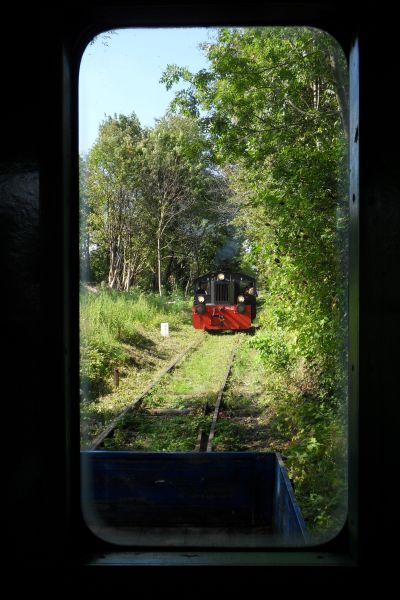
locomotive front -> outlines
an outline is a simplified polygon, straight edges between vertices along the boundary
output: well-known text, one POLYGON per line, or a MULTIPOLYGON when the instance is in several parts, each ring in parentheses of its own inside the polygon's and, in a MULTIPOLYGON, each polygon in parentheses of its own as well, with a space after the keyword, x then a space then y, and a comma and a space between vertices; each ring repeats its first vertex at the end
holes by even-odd
POLYGON ((252 322, 256 316, 256 293, 255 279, 244 274, 225 272, 209 273, 195 280, 194 302, 192 309, 192 323, 194 328, 210 331, 231 330, 249 330, 252 326, 252 322))

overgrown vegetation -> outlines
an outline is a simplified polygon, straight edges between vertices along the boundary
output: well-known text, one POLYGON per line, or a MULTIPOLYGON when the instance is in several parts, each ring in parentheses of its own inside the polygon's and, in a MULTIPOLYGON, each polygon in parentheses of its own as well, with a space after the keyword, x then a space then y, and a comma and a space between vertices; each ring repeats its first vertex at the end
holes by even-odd
MULTIPOLYGON (((239 268, 253 273, 264 290, 260 328, 239 357, 256 377, 262 414, 247 415, 249 427, 230 416, 220 426, 218 449, 241 449, 245 438, 260 448, 249 433, 251 423, 264 427, 266 448, 282 452, 303 512, 316 536, 327 536, 341 525, 345 508, 347 345, 347 159, 348 115, 345 58, 329 34, 310 28, 276 28, 221 28, 203 49, 210 66, 196 74, 181 65, 167 65, 162 81, 177 94, 168 114, 151 129, 143 129, 135 115, 108 117, 100 127, 98 140, 81 166, 81 238, 82 278, 110 288, 95 295, 81 295, 82 378, 90 384, 92 400, 105 391, 115 365, 127 365, 136 360, 136 374, 142 370, 139 356, 132 356, 132 347, 146 351, 154 342, 150 333, 166 319, 179 336, 190 329, 187 297, 194 277, 215 268, 239 268)), ((252 407, 242 387, 234 397, 246 412, 252 407)), ((156 448, 171 448, 165 438, 156 448)))
POLYGON ((289 335, 285 337, 281 328, 272 328, 269 317, 262 317, 263 326, 258 336, 249 341, 249 346, 258 349, 265 371, 264 397, 267 401, 268 427, 268 449, 280 452, 284 458, 286 466, 295 486, 296 496, 310 530, 317 539, 326 539, 338 531, 343 524, 346 513, 346 454, 347 438, 346 391, 343 378, 341 387, 339 375, 320 371, 317 363, 309 365, 289 335))
POLYGON ((236 342, 236 337, 228 334, 223 334, 218 336, 206 337, 202 345, 189 356, 184 362, 161 381, 143 400, 143 407, 140 411, 126 415, 115 431, 112 438, 106 440, 104 444, 107 449, 116 449, 156 451, 191 451, 195 449, 200 429, 207 432, 210 428, 216 398, 230 359, 230 350, 236 342), (208 405, 212 413, 205 415, 204 409, 208 405), (162 410, 161 414, 154 414, 158 409, 162 410))
POLYGON ((83 288, 80 299, 81 368, 82 387, 93 396, 104 390, 116 367, 120 368, 133 361, 132 348, 136 347, 143 351, 154 343, 147 334, 155 333, 159 336, 161 322, 168 322, 172 332, 182 328, 185 323, 187 327, 190 320, 190 303, 184 299, 182 294, 177 293, 161 299, 158 294, 145 294, 141 291, 119 292, 103 288, 93 293, 83 288))
POLYGON ((81 399, 81 444, 83 448, 89 447, 94 438, 142 392, 175 358, 188 348, 202 340, 202 332, 193 329, 190 322, 190 313, 189 302, 180 295, 161 297, 157 294, 145 295, 139 292, 127 292, 103 289, 99 291, 81 290, 81 387, 83 395, 81 399), (160 322, 169 322, 171 336, 165 338, 160 335, 160 322), (114 368, 118 368, 119 376, 119 385, 115 388, 114 375, 114 368))
POLYGON ((228 388, 224 396, 224 406, 218 422, 214 445, 215 451, 275 451, 281 453, 295 488, 295 495, 314 541, 325 540, 335 534, 343 524, 346 514, 346 416, 343 407, 344 403, 338 400, 334 403, 321 395, 320 390, 313 387, 313 380, 304 372, 304 360, 287 359, 287 352, 282 362, 282 343, 279 339, 275 346, 272 331, 267 335, 262 328, 258 335, 242 343, 237 353, 228 388))
POLYGON ((186 82, 186 88, 177 91, 174 108, 184 114, 197 116, 212 139, 214 160, 226 169, 236 211, 233 221, 245 242, 241 258, 243 268, 255 268, 259 284, 265 287, 265 309, 260 319, 261 328, 249 344, 259 352, 265 368, 265 384, 271 401, 270 434, 276 448, 283 452, 296 486, 296 492, 307 519, 315 531, 326 533, 342 520, 345 495, 346 424, 347 292, 347 242, 348 210, 346 153, 348 133, 348 109, 345 59, 335 41, 327 33, 309 28, 220 28, 212 41, 203 48, 209 60, 209 69, 194 73, 183 67, 169 64, 163 79, 169 88, 186 82))

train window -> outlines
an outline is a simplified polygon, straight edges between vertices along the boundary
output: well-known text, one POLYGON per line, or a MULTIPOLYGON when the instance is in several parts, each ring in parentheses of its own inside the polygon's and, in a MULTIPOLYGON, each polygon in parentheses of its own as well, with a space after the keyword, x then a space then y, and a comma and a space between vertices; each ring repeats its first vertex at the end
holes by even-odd
POLYGON ((83 514, 88 527, 102 540, 121 545, 230 548, 309 547, 329 541, 339 534, 347 518, 348 391, 349 111, 348 64, 340 44, 324 30, 308 27, 256 27, 135 28, 117 29, 98 34, 87 46, 81 61, 79 85, 80 277, 80 408, 83 514))

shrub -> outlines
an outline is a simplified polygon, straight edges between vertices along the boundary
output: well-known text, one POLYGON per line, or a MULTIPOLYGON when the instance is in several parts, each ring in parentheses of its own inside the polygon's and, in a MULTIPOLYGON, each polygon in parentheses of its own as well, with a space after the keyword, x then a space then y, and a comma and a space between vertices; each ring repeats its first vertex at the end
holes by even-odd
POLYGON ((293 360, 293 353, 287 342, 283 339, 271 334, 264 333, 254 337, 248 341, 249 346, 257 349, 263 362, 268 363, 278 369, 284 370, 289 368, 293 360))

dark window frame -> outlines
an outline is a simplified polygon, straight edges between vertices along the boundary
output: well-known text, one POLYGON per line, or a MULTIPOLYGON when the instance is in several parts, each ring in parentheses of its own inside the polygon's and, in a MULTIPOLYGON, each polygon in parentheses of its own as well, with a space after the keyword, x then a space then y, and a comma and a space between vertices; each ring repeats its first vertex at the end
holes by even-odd
POLYGON ((244 7, 227 21, 224 9, 213 7, 207 13, 204 5, 183 10, 183 6, 157 6, 156 11, 150 2, 147 6, 106 9, 93 8, 82 13, 78 22, 67 18, 62 36, 63 64, 60 85, 62 91, 61 126, 56 134, 58 143, 62 145, 62 168, 57 167, 61 176, 63 203, 59 216, 63 218, 63 234, 61 239, 51 239, 56 245, 64 268, 63 291, 63 331, 65 351, 63 375, 65 408, 65 427, 67 442, 65 457, 66 473, 65 488, 70 548, 81 548, 77 561, 79 565, 149 565, 193 565, 200 564, 294 566, 355 565, 357 561, 358 447, 358 240, 359 233, 358 194, 358 136, 350 147, 352 170, 350 197, 356 197, 351 204, 350 259, 350 336, 349 359, 350 368, 349 413, 349 491, 348 518, 344 528, 334 539, 320 546, 302 549, 223 551, 196 550, 196 556, 171 548, 152 550, 129 548, 119 549, 96 538, 88 529, 81 516, 80 505, 79 452, 79 402, 75 401, 79 387, 78 306, 79 265, 78 246, 79 211, 78 202, 78 84, 80 59, 89 41, 97 34, 112 29, 141 26, 306 25, 324 29, 339 41, 349 58, 352 97, 350 103, 352 133, 358 128, 358 45, 355 39, 357 31, 340 26, 340 17, 332 7, 322 14, 314 5, 267 5, 262 8, 255 6, 250 12, 244 7))

